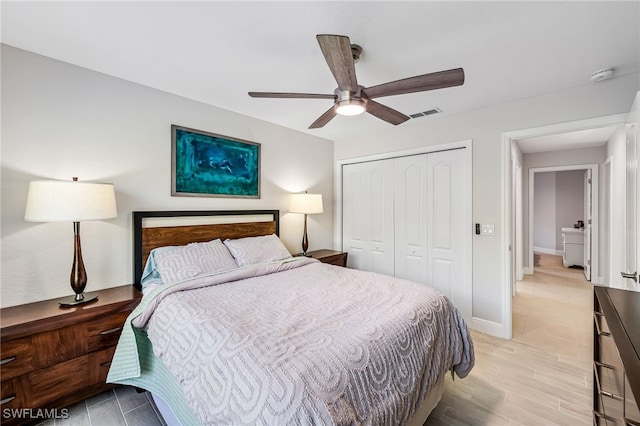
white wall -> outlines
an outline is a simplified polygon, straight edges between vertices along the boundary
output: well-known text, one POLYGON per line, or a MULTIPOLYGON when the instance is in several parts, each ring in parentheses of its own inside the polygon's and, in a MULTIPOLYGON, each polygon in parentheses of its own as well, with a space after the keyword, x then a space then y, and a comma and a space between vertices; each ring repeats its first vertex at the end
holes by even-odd
POLYGON ((571 171, 539 172, 534 174, 534 219, 533 240, 534 250, 546 253, 560 255, 563 249, 562 232, 563 227, 572 227, 579 220, 584 220, 584 176, 585 170, 569 170, 571 171))
MULTIPOLYGON (((610 160, 611 170, 611 182, 610 189, 611 205, 625 206, 626 190, 626 150, 627 130, 625 126, 620 126, 607 143, 606 156, 610 160)), ((625 246, 626 236, 624 235, 625 229, 625 208, 610 209, 609 232, 610 237, 609 254, 610 264, 608 282, 611 286, 623 286, 623 281, 620 272, 626 270, 625 265, 625 246)))
POLYGON ((586 170, 571 170, 569 171, 560 171, 556 172, 556 229, 555 233, 556 241, 556 249, 562 250, 563 245, 561 228, 565 227, 573 227, 579 219, 585 221, 584 214, 585 210, 584 189, 584 177, 586 170))
POLYGON ((289 193, 307 190, 324 194, 325 214, 309 216, 310 249, 333 248, 333 146, 332 142, 143 86, 2 45, 2 156, 1 233, 2 239, 1 306, 5 307, 72 294, 69 278, 73 255, 73 231, 71 223, 27 223, 23 219, 28 183, 35 179, 68 179, 77 175, 80 180, 111 182, 115 184, 119 216, 115 220, 82 223, 82 250, 88 277, 87 292, 132 283, 132 233, 131 212, 135 210, 164 210, 281 209, 281 236, 290 251, 299 252, 302 235, 302 215, 288 214, 289 193), (261 143, 261 199, 170 197, 170 129, 171 123, 261 143))
MULTIPOLYGON (((473 214, 472 223, 495 224, 495 236, 473 236, 473 316, 493 329, 497 333, 503 333, 504 288, 509 288, 503 272, 508 260, 507 248, 502 244, 504 237, 502 228, 504 207, 502 165, 502 133, 517 130, 628 112, 634 96, 640 85, 638 73, 594 84, 588 84, 559 92, 456 114, 446 114, 413 120, 399 126, 365 135, 335 140, 334 159, 340 160, 469 139, 473 139, 473 214)), ((464 97, 464 90, 455 95, 464 97)), ((469 224, 470 233, 473 227, 469 224)))
POLYGON ((556 240, 556 172, 541 172, 534 175, 534 221, 533 239, 534 249, 547 253, 554 254, 557 249, 556 240))

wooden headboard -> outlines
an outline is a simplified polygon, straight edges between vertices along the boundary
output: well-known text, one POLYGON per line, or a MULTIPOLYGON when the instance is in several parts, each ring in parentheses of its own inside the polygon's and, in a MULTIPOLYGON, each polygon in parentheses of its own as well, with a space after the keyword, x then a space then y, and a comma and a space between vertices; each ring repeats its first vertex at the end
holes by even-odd
POLYGON ((134 286, 140 290, 141 286, 140 282, 144 266, 151 250, 158 247, 174 245, 184 245, 194 242, 205 242, 218 238, 222 240, 274 234, 279 235, 279 210, 227 210, 223 211, 133 211, 133 222, 134 286), (191 220, 196 220, 204 224, 183 224, 191 220), (164 222, 160 225, 149 225, 144 222, 164 222), (260 221, 251 221, 251 217, 261 216, 260 221), (171 222, 182 223, 172 227, 171 222), (206 223, 208 219, 212 219, 210 223, 206 223), (246 217, 247 221, 242 220, 246 217))

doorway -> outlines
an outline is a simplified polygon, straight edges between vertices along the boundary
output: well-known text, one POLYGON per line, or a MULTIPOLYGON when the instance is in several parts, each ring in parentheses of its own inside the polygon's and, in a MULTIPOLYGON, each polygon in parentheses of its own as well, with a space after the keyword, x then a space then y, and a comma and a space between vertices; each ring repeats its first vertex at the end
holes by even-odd
MULTIPOLYGON (((502 322, 503 326, 503 338, 512 339, 512 297, 515 291, 515 278, 522 271, 532 274, 533 252, 528 250, 529 244, 521 241, 517 237, 515 215, 517 198, 514 191, 514 181, 518 179, 514 174, 514 159, 522 165, 522 153, 516 145, 515 140, 562 134, 624 124, 627 118, 627 113, 618 115, 610 116, 517 131, 503 133, 503 164, 505 211, 503 218, 503 226, 505 230, 503 244, 505 264, 503 270, 503 288, 502 292, 503 314, 502 322), (517 271, 518 256, 528 263, 517 271)), ((527 176, 526 172, 522 172, 523 177, 527 176)), ((528 233, 524 232, 525 239, 528 233)), ((586 165, 582 164, 582 169, 586 165)))
MULTIPOLYGON (((561 230, 565 228, 580 228, 582 242, 580 263, 572 259, 567 263, 566 255, 563 261, 567 266, 582 266, 587 281, 597 282, 600 275, 599 266, 599 259, 600 253, 599 246, 600 224, 599 213, 600 209, 599 190, 599 164, 586 164, 584 165, 540 167, 529 169, 528 192, 529 204, 528 247, 526 251, 528 255, 529 274, 533 274, 535 266, 534 255, 535 251, 564 256, 564 245, 563 236, 561 230), (558 184, 558 194, 556 194, 556 186, 552 188, 552 202, 541 205, 544 200, 536 199, 536 193, 540 199, 543 194, 536 190, 536 177, 541 178, 553 172, 553 185, 557 182, 561 172, 573 173, 574 179, 578 175, 579 188, 575 185, 569 189, 580 193, 572 194, 566 188, 561 189, 564 185, 558 184), (551 214, 553 223, 546 243, 536 244, 536 236, 535 231, 544 221, 539 217, 547 213, 551 214), (575 200, 576 194, 580 200, 578 206, 575 200), (572 213, 567 218, 567 210, 572 213)), ((537 238, 542 241, 546 238, 537 238)), ((576 240, 570 243, 575 244, 576 240)))

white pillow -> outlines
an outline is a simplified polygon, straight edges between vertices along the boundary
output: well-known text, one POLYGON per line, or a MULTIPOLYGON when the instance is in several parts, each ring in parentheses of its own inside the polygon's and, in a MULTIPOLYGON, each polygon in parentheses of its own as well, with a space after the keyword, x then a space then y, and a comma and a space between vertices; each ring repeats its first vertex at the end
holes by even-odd
POLYGON ((171 246, 158 248, 152 251, 152 255, 155 260, 156 267, 162 279, 165 284, 181 281, 186 279, 217 272, 233 269, 239 267, 236 263, 226 247, 219 238, 210 242, 198 243, 192 243, 182 246, 171 246))
POLYGON ((243 266, 254 264, 281 260, 291 258, 292 256, 278 237, 274 234, 265 236, 240 238, 241 239, 228 239, 223 242, 227 247, 238 265, 243 266))

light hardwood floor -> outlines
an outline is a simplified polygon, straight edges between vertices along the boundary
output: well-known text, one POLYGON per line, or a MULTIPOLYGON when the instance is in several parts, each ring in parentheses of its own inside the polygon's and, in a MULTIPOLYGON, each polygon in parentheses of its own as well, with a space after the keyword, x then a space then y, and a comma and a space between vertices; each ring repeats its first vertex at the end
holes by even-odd
POLYGON ((513 300, 513 339, 508 341, 472 331, 476 357, 476 366, 467 378, 453 381, 447 376, 446 390, 441 401, 429 418, 425 425, 592 425, 591 409, 592 399, 592 286, 584 277, 582 269, 562 268, 562 257, 536 254, 537 264, 534 274, 517 283, 517 295, 513 300))

